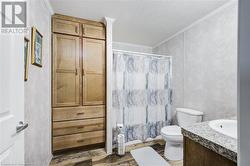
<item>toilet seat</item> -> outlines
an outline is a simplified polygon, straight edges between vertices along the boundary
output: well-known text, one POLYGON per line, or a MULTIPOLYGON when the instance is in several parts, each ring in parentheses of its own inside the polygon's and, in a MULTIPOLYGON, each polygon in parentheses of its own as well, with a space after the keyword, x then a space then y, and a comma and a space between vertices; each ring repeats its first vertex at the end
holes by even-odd
POLYGON ((169 125, 171 126, 166 126, 161 129, 161 133, 165 136, 182 136, 181 131, 181 127, 180 127, 176 125, 169 125))

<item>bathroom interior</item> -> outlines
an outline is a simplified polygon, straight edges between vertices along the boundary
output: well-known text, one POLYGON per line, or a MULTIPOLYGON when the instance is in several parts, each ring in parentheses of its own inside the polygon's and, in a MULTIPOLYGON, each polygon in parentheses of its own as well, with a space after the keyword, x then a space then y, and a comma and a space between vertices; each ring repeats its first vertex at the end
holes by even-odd
POLYGON ((249 111, 249 66, 249 47, 243 45, 250 42, 250 33, 243 32, 250 28, 245 22, 250 4, 246 1, 228 0, 151 0, 36 0, 26 0, 27 31, 24 35, 1 35, 1 54, 5 60, 0 62, 2 79, 0 89, 2 94, 0 104, 0 142, 0 165, 17 165, 21 164, 39 166, 114 166, 118 165, 135 166, 229 166, 238 165, 247 166, 250 161, 248 155, 250 151, 248 123, 249 111), (16 135, 10 135, 14 128, 16 135), (25 52, 21 58, 20 52, 25 52))

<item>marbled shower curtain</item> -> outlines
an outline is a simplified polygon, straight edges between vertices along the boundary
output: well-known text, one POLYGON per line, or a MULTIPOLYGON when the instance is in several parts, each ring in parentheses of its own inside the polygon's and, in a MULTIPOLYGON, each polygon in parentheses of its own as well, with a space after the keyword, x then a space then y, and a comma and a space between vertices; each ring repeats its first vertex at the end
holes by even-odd
POLYGON ((113 51, 113 80, 112 101, 113 107, 112 111, 113 125, 113 144, 116 145, 117 131, 116 126, 120 123, 124 125, 125 141, 127 142, 137 140, 145 141, 149 138, 154 138, 159 135, 162 127, 170 124, 171 96, 172 96, 171 87, 171 60, 169 57, 148 55, 144 55, 137 53, 118 51, 113 51))

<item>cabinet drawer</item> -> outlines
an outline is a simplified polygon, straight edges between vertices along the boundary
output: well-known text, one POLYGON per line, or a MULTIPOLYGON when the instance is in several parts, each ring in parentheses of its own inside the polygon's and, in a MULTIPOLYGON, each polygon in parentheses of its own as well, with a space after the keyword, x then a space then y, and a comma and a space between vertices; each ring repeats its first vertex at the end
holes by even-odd
POLYGON ((95 132, 90 132, 78 134, 69 135, 63 136, 53 137, 53 151, 60 150, 64 149, 77 147, 94 144, 103 143, 105 142, 105 132, 103 131, 93 131, 95 132))
POLYGON ((55 108, 53 110, 53 121, 57 121, 72 120, 82 119, 93 118, 100 118, 105 117, 105 106, 103 105, 99 106, 91 106, 77 107, 73 107, 55 108))
POLYGON ((82 33, 84 37, 87 37, 101 39, 105 39, 105 28, 103 27, 96 26, 84 24, 82 26, 82 33))
POLYGON ((53 136, 58 136, 63 135, 80 133, 85 132, 93 131, 104 130, 105 126, 104 118, 98 118, 94 119, 78 120, 73 121, 55 122, 53 124, 53 136))
POLYGON ((80 25, 79 23, 65 20, 57 19, 53 19, 53 32, 64 33, 62 34, 78 35, 79 37, 80 33, 80 25))

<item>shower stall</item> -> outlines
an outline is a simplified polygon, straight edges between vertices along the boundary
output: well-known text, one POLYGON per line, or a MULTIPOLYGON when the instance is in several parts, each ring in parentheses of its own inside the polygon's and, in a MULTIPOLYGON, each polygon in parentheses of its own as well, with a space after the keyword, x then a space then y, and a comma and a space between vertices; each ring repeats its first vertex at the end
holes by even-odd
POLYGON ((171 120, 172 90, 171 86, 172 74, 172 59, 170 56, 133 52, 118 50, 113 50, 113 59, 112 102, 112 119, 113 141, 113 146, 116 146, 117 136, 117 124, 123 124, 123 128, 125 136, 125 142, 147 141, 160 135, 160 131, 162 127, 170 124, 171 120))

